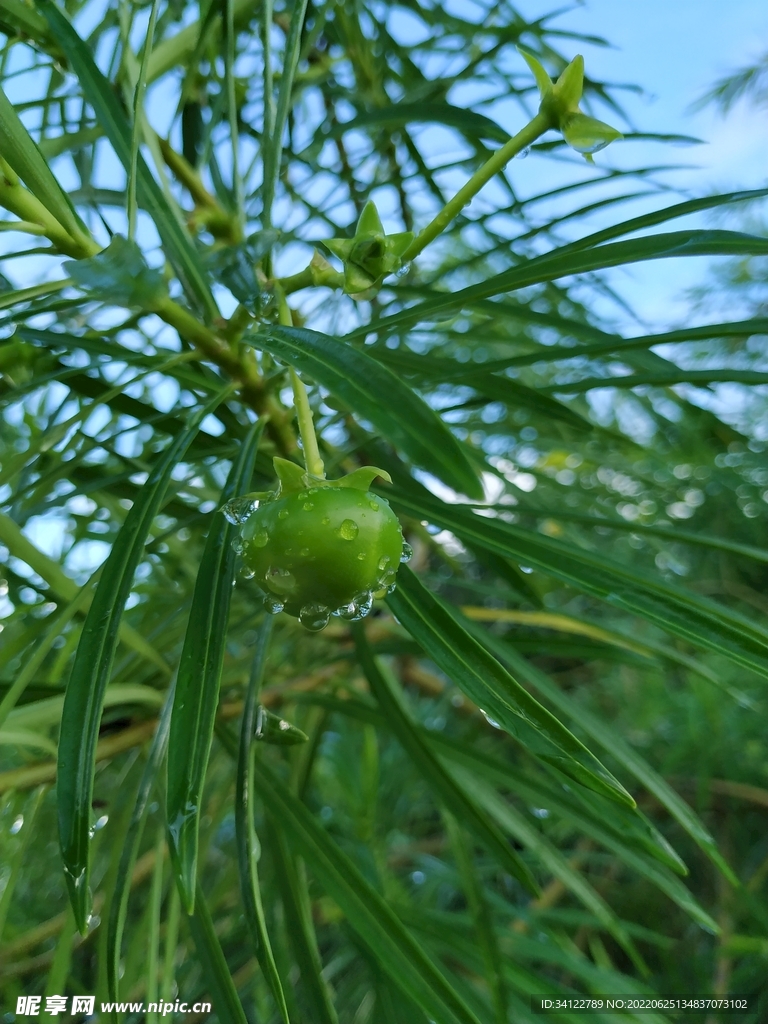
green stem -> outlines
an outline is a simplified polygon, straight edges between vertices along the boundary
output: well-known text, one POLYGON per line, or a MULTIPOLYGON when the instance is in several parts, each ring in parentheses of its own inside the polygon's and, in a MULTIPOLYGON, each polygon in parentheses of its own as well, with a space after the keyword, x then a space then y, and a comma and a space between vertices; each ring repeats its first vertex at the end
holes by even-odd
MULTIPOLYGON (((324 464, 320 455, 314 426, 312 413, 306 389, 293 367, 290 367, 290 377, 293 393, 306 470, 309 475, 325 479, 324 464)), ((275 290, 278 301, 279 322, 285 326, 293 326, 292 315, 286 300, 284 290, 276 283, 275 290)))
POLYGON ((412 260, 431 242, 442 233, 450 223, 482 188, 516 155, 534 143, 538 138, 555 125, 550 116, 539 112, 522 130, 491 156, 488 160, 444 207, 427 227, 423 229, 413 241, 402 257, 404 263, 412 260))
POLYGON ((135 235, 137 212, 137 184, 138 162, 141 129, 140 127, 150 54, 152 50, 154 36, 159 7, 159 0, 153 0, 142 56, 138 80, 135 89, 134 97, 130 168, 128 178, 127 213, 129 239, 133 239, 135 235))

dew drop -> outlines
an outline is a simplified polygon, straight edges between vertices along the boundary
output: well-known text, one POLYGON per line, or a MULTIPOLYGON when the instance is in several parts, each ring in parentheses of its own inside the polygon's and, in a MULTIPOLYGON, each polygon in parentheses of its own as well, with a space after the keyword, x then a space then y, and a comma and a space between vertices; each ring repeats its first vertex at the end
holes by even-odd
POLYGON ((244 544, 242 538, 238 535, 233 538, 232 543, 232 547, 234 551, 238 554, 242 553, 244 548, 244 544))
POLYGON ((280 599, 273 595, 265 595, 263 603, 266 611, 270 614, 276 615, 283 611, 284 607, 284 603, 280 599))
POLYGON ((270 590, 279 595, 283 596, 289 594, 296 587, 296 580, 293 574, 289 570, 276 566, 270 566, 265 575, 265 581, 270 590))
POLYGON ((310 603, 302 607, 299 614, 299 620, 304 627, 311 631, 319 631, 326 627, 329 621, 330 615, 330 610, 324 605, 317 603, 310 603))
POLYGON ((282 520, 287 519, 289 515, 289 511, 285 509, 281 509, 278 513, 278 518, 282 520))
POLYGON ((308 491, 304 491, 298 494, 298 499, 302 501, 306 500, 308 496, 309 492, 308 491))
POLYGON ((331 521, 329 517, 325 516, 321 521, 322 525, 326 526, 330 525, 331 521))
POLYGON ((525 159, 529 155, 531 151, 531 147, 524 147, 517 155, 517 159, 525 159))
POLYGON ((246 497, 239 497, 231 500, 224 505, 221 510, 228 521, 233 525, 240 525, 246 521, 256 510, 259 506, 258 500, 246 497))
POLYGON ((361 561, 365 560, 366 556, 366 552, 360 552, 357 557, 357 559, 361 561))
POLYGON ((378 563, 378 570, 382 571, 386 570, 389 565, 391 560, 388 555, 383 555, 380 559, 378 563))
POLYGON ((501 725, 495 720, 490 717, 484 709, 480 709, 481 713, 488 723, 490 725, 495 729, 501 729, 501 725))
POLYGON ((239 573, 240 577, 247 580, 252 579, 255 575, 255 571, 247 565, 244 565, 240 568, 239 573))
POLYGON ((403 546, 402 553, 400 557, 400 563, 408 563, 412 559, 413 555, 413 549, 410 544, 404 541, 403 546))
POLYGON ((337 532, 342 539, 350 541, 354 540, 358 536, 359 528, 355 521, 350 519, 344 519, 337 532))
POLYGON ((303 505, 303 510, 308 511, 312 510, 314 507, 314 503, 310 501, 306 501, 303 505))
POLYGON ((257 532, 252 538, 250 543, 255 547, 260 548, 265 547, 269 540, 269 535, 267 531, 262 529, 257 532))
POLYGON ((300 549, 299 553, 301 557, 305 557, 309 556, 310 552, 310 550, 308 547, 304 547, 300 549))
POLYGON ((369 500, 369 507, 374 511, 378 511, 380 507, 379 503, 375 501, 371 500, 370 502, 369 500))
POLYGON ((373 605, 373 594, 368 590, 357 595, 353 600, 359 610, 358 618, 365 618, 370 612, 373 605))
POLYGON ((379 586, 388 590, 395 583, 396 577, 396 571, 391 569, 382 574, 377 581, 379 586))

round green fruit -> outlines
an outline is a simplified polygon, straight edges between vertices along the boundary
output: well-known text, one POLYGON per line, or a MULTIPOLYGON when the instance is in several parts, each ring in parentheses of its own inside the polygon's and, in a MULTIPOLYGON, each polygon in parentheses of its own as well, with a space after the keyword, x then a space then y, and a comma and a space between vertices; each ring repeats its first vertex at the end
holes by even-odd
POLYGON ((393 587, 397 570, 405 551, 400 523, 386 500, 369 491, 342 485, 327 484, 307 489, 263 504, 247 518, 241 530, 242 555, 246 571, 265 593, 265 604, 271 612, 285 611, 296 617, 309 629, 322 629, 332 613, 348 619, 362 618, 370 609, 373 597, 393 587))

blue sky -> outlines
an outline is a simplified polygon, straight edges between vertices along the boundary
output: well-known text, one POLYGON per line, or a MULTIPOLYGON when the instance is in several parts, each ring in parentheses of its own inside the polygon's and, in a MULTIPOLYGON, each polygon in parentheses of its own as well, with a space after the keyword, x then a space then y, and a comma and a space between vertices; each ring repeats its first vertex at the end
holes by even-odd
MULTIPOLYGON (((689 165, 685 171, 664 174, 662 178, 693 196, 768 185, 768 112, 740 102, 724 117, 712 107, 692 113, 690 106, 722 76, 751 62, 768 49, 768 4, 761 0, 585 0, 557 19, 557 27, 603 35, 612 47, 581 46, 589 73, 608 81, 634 83, 643 87, 646 95, 620 94, 638 130, 692 135, 704 140, 704 145, 687 148, 671 147, 648 143, 615 144, 596 159, 612 166, 678 162, 689 165)), ((681 260, 642 265, 620 273, 622 290, 632 299, 641 300, 643 316, 660 327, 683 318, 686 306, 682 293, 702 278, 703 266, 700 260, 681 260)), ((542 15, 551 5, 523 0, 517 5, 524 15, 542 15)), ((577 47, 565 40, 562 48, 568 54, 577 47)), ((673 229, 684 225, 674 222, 673 229)))

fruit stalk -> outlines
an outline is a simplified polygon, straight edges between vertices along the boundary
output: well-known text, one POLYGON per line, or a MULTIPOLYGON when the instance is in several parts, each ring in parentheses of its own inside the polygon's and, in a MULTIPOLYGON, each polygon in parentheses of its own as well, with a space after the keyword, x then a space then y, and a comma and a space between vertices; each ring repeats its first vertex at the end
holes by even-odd
MULTIPOLYGON (((306 469, 309 476, 325 479, 324 463, 320 455, 314 426, 312 413, 306 389, 293 367, 290 367, 290 377, 306 469)), ((278 314, 281 325, 293 326, 291 311, 287 303, 283 289, 277 284, 275 288, 278 301, 278 314)))

